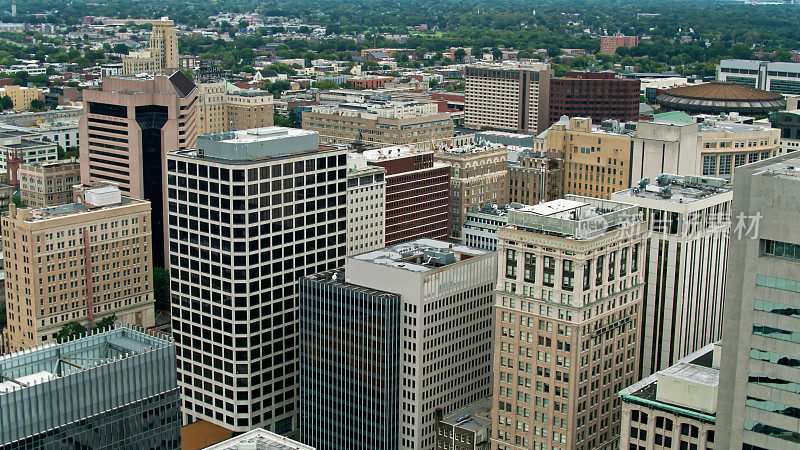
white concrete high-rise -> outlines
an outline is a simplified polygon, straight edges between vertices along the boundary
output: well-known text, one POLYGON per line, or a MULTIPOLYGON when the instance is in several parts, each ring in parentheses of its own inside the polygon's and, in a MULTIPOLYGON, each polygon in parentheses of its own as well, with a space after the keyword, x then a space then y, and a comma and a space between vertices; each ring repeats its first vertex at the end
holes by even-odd
POLYGON ((271 127, 199 136, 196 149, 172 152, 167 155, 168 223, 173 329, 178 349, 178 374, 185 422, 203 419, 240 433, 261 426, 283 435, 297 429, 299 362, 297 280, 301 277, 342 266, 346 252, 346 150, 318 145, 318 133, 290 128, 271 127))
POLYGON ((648 236, 645 248, 646 262, 643 312, 641 374, 642 378, 673 365, 682 358, 722 338, 722 316, 732 192, 725 180, 698 176, 678 176, 664 174, 649 184, 641 183, 637 186, 611 195, 612 200, 637 205, 648 226, 648 236))

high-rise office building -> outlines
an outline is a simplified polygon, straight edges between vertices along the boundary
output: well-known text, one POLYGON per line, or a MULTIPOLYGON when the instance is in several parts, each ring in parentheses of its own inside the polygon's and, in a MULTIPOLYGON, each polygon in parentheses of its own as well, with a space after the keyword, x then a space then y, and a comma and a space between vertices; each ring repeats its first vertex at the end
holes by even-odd
POLYGON ((726 281, 722 354, 717 419, 717 447, 724 449, 762 449, 797 448, 800 444, 800 427, 797 367, 800 363, 800 255, 800 156, 792 153, 737 168, 734 183, 731 232, 726 281))
POLYGON ((435 446, 437 419, 486 397, 490 394, 493 291, 497 268, 496 253, 430 239, 420 239, 347 258, 343 270, 318 274, 301 280, 301 319, 303 436, 308 443, 319 448, 367 449, 429 449, 435 446))
POLYGON ((550 79, 549 124, 555 123, 561 116, 578 117, 589 117, 597 124, 606 119, 612 119, 624 121, 636 121, 639 117, 640 89, 640 80, 616 78, 616 72, 611 71, 603 72, 591 72, 571 71, 562 77, 558 77, 550 79))
POLYGON ((386 168, 368 165, 366 159, 352 153, 348 155, 347 190, 347 228, 348 256, 382 248, 385 246, 386 199, 386 168))
POLYGON ((303 276, 340 267, 346 254, 347 205, 346 200, 346 150, 319 146, 317 133, 296 129, 272 127, 199 136, 196 149, 172 152, 167 155, 167 188, 173 331, 178 348, 178 369, 185 422, 202 419, 239 432, 262 426, 281 434, 296 430, 299 374, 297 280, 303 276))
POLYGON ((114 315, 122 322, 146 327, 154 324, 154 304, 152 272, 150 202, 120 196, 117 186, 83 186, 75 203, 41 208, 16 208, 12 205, 2 219, 7 316, 9 343, 12 351, 52 342, 66 323, 76 321, 89 328, 103 318, 114 315))
POLYGON ((165 335, 139 332, 126 328, 116 328, 105 332, 92 334, 57 344, 50 344, 0 357, 0 446, 7 449, 54 448, 144 448, 181 449, 179 392, 176 379, 174 342, 165 335))
POLYGON ((108 181, 118 184, 123 195, 150 200, 152 207, 153 258, 155 266, 165 266, 164 225, 166 189, 162 182, 167 151, 188 149, 194 147, 197 134, 196 106, 198 98, 196 86, 180 70, 168 74, 107 77, 103 81, 101 90, 83 90, 85 110, 79 121, 81 178, 85 182, 108 181))
POLYGON ((635 205, 568 195, 563 199, 508 211, 508 226, 498 229, 498 276, 495 305, 494 402, 492 414, 493 448, 504 450, 523 448, 574 449, 615 448, 618 443, 621 405, 615 393, 637 381, 644 277, 645 226, 638 218, 635 205))
POLYGON ((386 147, 361 153, 359 157, 365 158, 369 165, 383 167, 386 171, 386 197, 385 244, 390 245, 421 238, 447 239, 450 201, 450 166, 435 161, 433 152, 417 152, 407 147, 386 147))
POLYGON ((553 71, 547 63, 524 63, 515 61, 506 63, 494 64, 483 63, 467 66, 465 70, 465 93, 464 126, 471 128, 489 128, 498 130, 515 131, 537 134, 547 129, 548 125, 550 79, 553 75, 553 71))
POLYGON ((80 183, 80 165, 75 159, 43 162, 34 162, 27 164, 22 164, 18 170, 20 198, 25 204, 32 207, 49 206, 71 203, 73 199, 73 193, 72 186, 80 183))
POLYGON ((671 366, 686 355, 722 338, 722 317, 730 218, 730 209, 733 193, 726 180, 696 176, 678 176, 665 174, 648 184, 645 179, 637 186, 611 195, 611 200, 638 205, 649 232, 644 250, 647 264, 644 289, 641 376, 646 376, 671 366))
POLYGON ((548 129, 545 139, 545 148, 550 152, 563 153, 565 173, 563 177, 564 187, 562 191, 566 194, 584 195, 597 198, 608 199, 613 192, 630 187, 630 157, 631 137, 619 129, 610 129, 599 126, 593 126, 591 119, 586 117, 574 118, 563 117, 548 129))
POLYGON ((467 213, 495 204, 503 205, 508 202, 507 177, 508 172, 507 163, 507 150, 504 145, 485 142, 480 142, 474 145, 466 145, 438 151, 434 154, 434 160, 451 166, 450 191, 450 227, 449 236, 451 240, 460 241, 462 227, 467 213))
POLYGON ((129 55, 123 57, 123 74, 129 75, 145 73, 153 74, 162 72, 168 69, 179 69, 178 56, 178 42, 173 21, 163 17, 160 21, 151 21, 152 27, 152 33, 149 42, 149 47, 145 50, 129 53, 129 55))

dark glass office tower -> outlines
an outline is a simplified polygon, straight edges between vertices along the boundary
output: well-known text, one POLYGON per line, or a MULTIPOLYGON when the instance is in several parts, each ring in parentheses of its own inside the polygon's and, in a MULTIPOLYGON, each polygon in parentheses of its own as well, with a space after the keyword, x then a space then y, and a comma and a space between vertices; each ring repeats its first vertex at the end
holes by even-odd
POLYGON ((393 449, 398 447, 399 417, 400 328, 401 302, 399 295, 375 290, 344 282, 344 270, 340 269, 301 278, 299 292, 300 302, 301 360, 301 441, 318 448, 354 449, 393 449))

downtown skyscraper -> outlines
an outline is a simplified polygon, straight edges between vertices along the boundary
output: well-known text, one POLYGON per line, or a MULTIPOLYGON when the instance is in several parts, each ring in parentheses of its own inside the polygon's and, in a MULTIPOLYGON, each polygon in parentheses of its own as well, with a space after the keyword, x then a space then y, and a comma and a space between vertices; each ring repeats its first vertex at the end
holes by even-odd
POLYGON ((283 434, 296 429, 299 373, 297 279, 341 266, 346 254, 346 151, 318 145, 317 133, 303 130, 271 127, 199 136, 197 149, 169 153, 167 158, 168 222, 173 328, 178 350, 178 375, 185 423, 202 419, 242 433, 258 426, 283 434))

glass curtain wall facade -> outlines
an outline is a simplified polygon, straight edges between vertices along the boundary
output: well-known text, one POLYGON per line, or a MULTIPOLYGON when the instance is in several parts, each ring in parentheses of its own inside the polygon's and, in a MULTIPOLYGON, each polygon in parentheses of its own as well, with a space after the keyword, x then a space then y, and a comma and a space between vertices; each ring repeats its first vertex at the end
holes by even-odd
POLYGON ((304 442, 317 448, 358 449, 394 449, 398 447, 399 414, 400 332, 401 299, 399 295, 365 288, 344 282, 344 270, 335 270, 303 278, 300 282, 301 381, 302 391, 301 429, 304 442))

